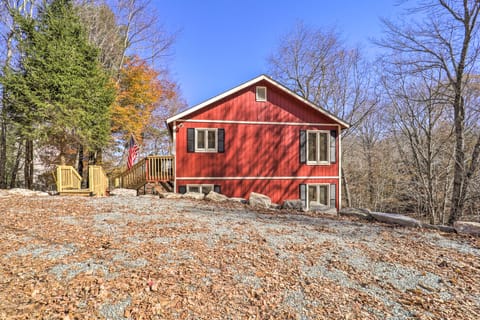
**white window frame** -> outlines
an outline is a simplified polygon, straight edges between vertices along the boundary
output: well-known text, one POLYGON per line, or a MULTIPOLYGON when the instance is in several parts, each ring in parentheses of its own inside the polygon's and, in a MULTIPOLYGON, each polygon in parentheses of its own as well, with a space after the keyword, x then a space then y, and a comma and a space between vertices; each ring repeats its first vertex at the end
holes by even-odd
POLYGON ((209 152, 213 153, 218 152, 218 132, 217 128, 195 128, 195 152, 209 152), (215 147, 213 148, 208 148, 208 132, 211 131, 215 132, 215 147), (198 145, 198 132, 202 130, 205 134, 205 147, 203 148, 199 148, 198 145))
POLYGON ((330 184, 324 183, 318 183, 316 184, 308 184, 307 183, 306 188, 307 208, 310 208, 309 189, 311 187, 315 187, 317 188, 316 192, 317 194, 317 198, 320 198, 318 197, 319 191, 319 187, 324 186, 326 187, 327 191, 327 204, 322 204, 329 207, 330 207, 330 184))
POLYGON ((267 87, 263 86, 257 86, 256 89, 256 101, 259 102, 263 102, 267 101, 267 87), (264 91, 264 97, 260 97, 259 93, 261 89, 262 90, 264 91))
POLYGON ((186 187, 186 192, 193 192, 189 189, 193 187, 198 187, 200 193, 204 193, 202 189, 207 187, 211 188, 211 191, 214 191, 214 185, 212 184, 187 184, 186 187))
POLYGON ((307 165, 329 165, 330 163, 330 131, 326 130, 307 130, 306 133, 306 155, 307 165), (318 138, 320 134, 326 134, 327 138, 326 155, 326 160, 324 161, 317 160, 313 161, 309 160, 309 133, 316 133, 317 135, 316 155, 316 159, 320 159, 319 153, 320 151, 319 145, 320 141, 320 139, 318 138))

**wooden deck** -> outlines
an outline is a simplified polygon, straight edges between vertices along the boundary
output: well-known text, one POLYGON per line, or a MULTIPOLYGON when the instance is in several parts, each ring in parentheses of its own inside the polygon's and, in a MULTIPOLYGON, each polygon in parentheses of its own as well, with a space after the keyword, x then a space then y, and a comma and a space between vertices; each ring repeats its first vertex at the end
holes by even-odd
POLYGON ((160 184, 165 187, 168 187, 174 179, 174 156, 148 156, 137 163, 129 170, 124 171, 119 175, 111 179, 111 185, 117 188, 123 188, 139 190, 141 188, 150 183, 156 184, 160 184))

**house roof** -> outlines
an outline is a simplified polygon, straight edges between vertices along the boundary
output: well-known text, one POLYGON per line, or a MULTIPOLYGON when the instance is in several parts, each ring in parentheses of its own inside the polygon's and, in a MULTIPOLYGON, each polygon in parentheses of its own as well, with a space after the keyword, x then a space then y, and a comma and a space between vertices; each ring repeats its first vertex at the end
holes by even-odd
POLYGON ((195 106, 175 115, 171 117, 166 120, 167 125, 169 125, 176 120, 180 120, 187 116, 212 104, 241 90, 261 81, 265 81, 306 105, 311 108, 324 115, 341 125, 344 128, 349 128, 350 126, 348 123, 337 117, 331 113, 297 94, 273 79, 265 75, 261 75, 259 76, 231 89, 220 94, 195 106))

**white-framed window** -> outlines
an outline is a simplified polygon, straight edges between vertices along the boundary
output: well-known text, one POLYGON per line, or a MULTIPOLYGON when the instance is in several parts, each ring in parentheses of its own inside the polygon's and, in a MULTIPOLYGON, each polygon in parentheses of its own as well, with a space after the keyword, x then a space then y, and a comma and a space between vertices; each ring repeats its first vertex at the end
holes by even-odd
POLYGON ((195 152, 217 152, 217 129, 213 128, 215 129, 209 128, 211 129, 195 129, 195 152))
POLYGON ((319 130, 308 130, 307 133, 307 149, 306 147, 307 155, 307 164, 329 164, 330 154, 329 156, 330 148, 330 135, 329 131, 319 130))
POLYGON ((267 88, 263 86, 257 86, 256 89, 256 101, 258 101, 262 102, 267 101, 267 88))
POLYGON ((310 203, 313 202, 317 202, 326 206, 330 206, 330 185, 328 184, 310 184, 306 186, 308 191, 307 194, 307 201, 308 207, 310 207, 310 203))
POLYGON ((214 185, 212 184, 188 184, 186 188, 187 190, 185 191, 190 192, 192 192, 208 194, 209 192, 214 190, 214 185))

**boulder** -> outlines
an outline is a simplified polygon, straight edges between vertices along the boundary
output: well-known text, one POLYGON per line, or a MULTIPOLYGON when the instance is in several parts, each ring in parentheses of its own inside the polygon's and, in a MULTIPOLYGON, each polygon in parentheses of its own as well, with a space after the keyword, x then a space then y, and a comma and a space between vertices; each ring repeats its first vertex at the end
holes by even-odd
POLYGON ((265 195, 259 193, 251 192, 249 198, 249 203, 252 207, 263 208, 269 208, 272 203, 271 198, 265 195))
POLYGON ((282 205, 282 209, 286 209, 301 210, 303 209, 303 201, 299 199, 292 199, 290 200, 285 200, 282 205))
POLYGON ((182 194, 175 193, 171 192, 163 192, 158 194, 160 198, 171 199, 178 199, 182 198, 182 194))
POLYGON ((205 197, 205 200, 207 200, 215 202, 223 202, 228 200, 228 197, 222 194, 218 193, 214 191, 210 191, 205 197))
POLYGON ((476 222, 464 221, 457 221, 454 223, 454 227, 458 234, 465 234, 480 235, 480 223, 476 222))
POLYGON ((422 223, 420 221, 413 218, 398 214, 386 213, 374 212, 370 212, 370 214, 374 219, 378 221, 383 222, 390 224, 397 224, 402 226, 413 227, 418 227, 418 228, 422 227, 422 223))
POLYGON ((188 192, 184 194, 183 193, 182 198, 188 199, 199 200, 203 200, 205 197, 206 196, 202 193, 196 192, 188 192))
POLYGON ((354 217, 367 220, 371 220, 374 218, 370 215, 370 211, 368 209, 360 208, 342 208, 338 213, 339 215, 344 216, 354 217))
POLYGON ((336 208, 327 206, 318 202, 313 201, 311 202, 310 203, 309 210, 315 212, 327 214, 332 215, 337 215, 337 211, 336 208))
POLYGON ((110 193, 110 195, 115 196, 128 197, 133 196, 137 196, 137 191, 133 189, 128 189, 119 188, 112 190, 110 193))

